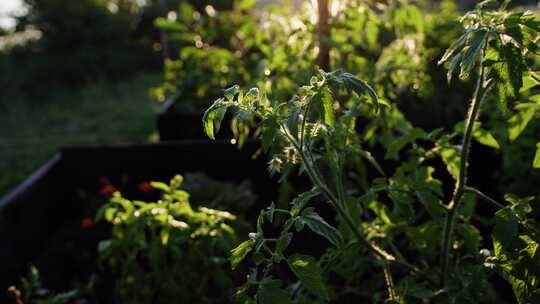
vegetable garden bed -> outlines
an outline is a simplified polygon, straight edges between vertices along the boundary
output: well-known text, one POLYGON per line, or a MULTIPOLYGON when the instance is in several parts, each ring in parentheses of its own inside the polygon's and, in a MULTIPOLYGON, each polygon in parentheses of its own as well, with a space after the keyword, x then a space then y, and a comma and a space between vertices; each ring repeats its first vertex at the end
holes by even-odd
POLYGON ((108 195, 102 192, 113 191, 101 185, 103 179, 111 180, 113 184, 125 183, 129 185, 134 184, 142 191, 152 191, 142 181, 170 179, 175 173, 202 172, 213 178, 237 183, 246 179, 250 180, 259 203, 266 203, 274 198, 275 183, 266 173, 266 163, 263 158, 251 159, 258 145, 253 142, 246 143, 242 151, 238 151, 237 147, 226 142, 212 143, 199 141, 152 144, 128 145, 86 146, 65 147, 24 182, 0 201, 0 235, 2 239, 0 289, 5 290, 11 284, 18 284, 19 278, 27 273, 29 263, 35 263, 42 272, 42 276, 50 288, 62 290, 70 287, 71 279, 79 277, 78 273, 88 273, 96 266, 97 244, 111 233, 107 225, 98 223, 90 232, 84 230, 90 224, 93 228, 93 223, 84 221, 94 218, 96 209, 90 210, 87 192, 108 195))

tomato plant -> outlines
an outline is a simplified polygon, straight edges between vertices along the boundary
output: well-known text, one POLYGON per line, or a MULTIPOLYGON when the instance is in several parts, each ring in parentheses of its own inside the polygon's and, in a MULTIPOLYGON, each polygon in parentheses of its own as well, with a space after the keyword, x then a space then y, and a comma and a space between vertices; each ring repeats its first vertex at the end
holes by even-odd
POLYGON ((532 216, 534 197, 521 198, 508 193, 503 204, 468 183, 469 156, 472 140, 494 147, 500 146, 489 130, 483 129, 477 121, 482 111, 482 103, 495 103, 502 113, 508 110, 508 106, 538 108, 536 103, 523 103, 520 98, 538 81, 530 60, 537 52, 540 22, 532 12, 511 12, 507 10, 508 1, 499 6, 498 1, 484 1, 461 18, 464 31, 450 46, 438 63, 447 65, 449 81, 457 74, 463 80, 474 80, 474 90, 465 122, 456 127, 457 132, 447 132, 441 129, 427 132, 408 123, 395 105, 378 96, 376 90, 355 75, 341 71, 330 72, 320 71, 288 101, 269 98, 263 86, 245 91, 237 85, 227 89, 223 98, 217 99, 205 113, 203 120, 204 129, 210 138, 214 137, 227 110, 232 108, 238 124, 249 119, 259 123, 262 148, 270 154, 270 169, 279 172, 286 168, 295 168, 309 179, 312 189, 298 195, 287 208, 278 208, 273 204, 260 212, 255 233, 231 252, 230 262, 233 269, 250 256, 252 267, 245 284, 238 288, 236 295, 245 303, 306 303, 342 302, 352 298, 377 302, 408 303, 432 302, 441 303, 492 303, 498 295, 490 277, 498 274, 510 284, 519 303, 533 303, 540 300, 539 272, 539 226, 532 216), (294 245, 295 237, 306 229, 328 240, 325 251, 317 256, 302 252, 302 244, 294 245), (376 159, 367 149, 371 142, 379 142, 386 151, 385 160, 400 160, 396 166, 390 167, 376 159), (436 167, 430 164, 435 160, 442 160, 455 183, 453 191, 445 193, 451 186, 443 184, 436 167), (356 165, 360 159, 371 165, 380 176, 366 180, 356 165), (360 118, 369 119, 368 135, 357 133, 355 126, 360 118), (329 205, 334 212, 323 214, 316 210, 329 205), (476 209, 476 199, 489 204, 476 209), (492 229, 491 237, 484 239, 486 229, 492 229), (490 217, 479 222, 479 213, 490 217))

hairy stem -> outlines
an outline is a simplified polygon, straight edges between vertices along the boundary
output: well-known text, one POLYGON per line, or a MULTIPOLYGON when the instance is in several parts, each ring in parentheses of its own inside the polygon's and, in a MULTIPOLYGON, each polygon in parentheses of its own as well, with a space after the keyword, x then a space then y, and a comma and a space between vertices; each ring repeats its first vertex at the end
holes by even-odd
POLYGON ((479 190, 478 189, 466 186, 464 190, 467 192, 473 193, 475 194, 487 202, 491 203, 494 206, 499 209, 501 209, 505 208, 505 206, 485 194, 479 190))
POLYGON ((393 280, 389 267, 388 262, 384 262, 384 268, 383 266, 386 284, 388 289, 389 299, 391 303, 395 303, 396 302, 398 297, 397 296, 393 280))
POLYGON ((346 210, 343 203, 338 198, 329 188, 323 180, 314 163, 314 159, 308 149, 305 148, 304 129, 306 125, 305 122, 308 112, 304 111, 304 120, 302 123, 302 128, 300 131, 300 140, 302 143, 302 147, 300 144, 290 132, 285 125, 280 124, 280 128, 282 132, 299 154, 303 164, 310 179, 314 185, 321 189, 324 194, 338 213, 344 220, 346 224, 351 230, 355 237, 360 243, 365 245, 371 253, 373 253, 376 257, 401 266, 421 275, 426 276, 422 271, 415 266, 405 261, 396 258, 375 244, 367 240, 358 229, 350 215, 346 210))
MULTIPOLYGON (((306 152, 304 146, 300 146, 297 140, 292 135, 285 126, 281 125, 281 129, 282 131, 292 144, 299 154, 308 175, 313 184, 319 188, 344 220, 360 243, 365 244, 369 250, 377 256, 386 260, 395 261, 395 257, 386 252, 382 249, 365 239, 359 231, 351 217, 346 211, 336 195, 333 193, 322 179, 314 165, 313 158, 309 156, 311 154, 306 152)), ((303 134, 302 129, 300 134, 303 134)))
MULTIPOLYGON (((442 246, 440 256, 441 271, 440 276, 440 283, 443 289, 446 284, 446 279, 448 275, 448 269, 450 249, 457 212, 460 208, 467 181, 467 174, 469 153, 472 139, 472 132, 477 119, 481 103, 485 96, 485 94, 488 90, 486 85, 485 76, 485 67, 481 61, 479 67, 480 72, 476 84, 474 93, 467 117, 463 140, 461 148, 459 174, 453 194, 452 198, 447 207, 447 213, 444 226, 442 246)), ((484 47, 483 53, 484 55, 487 43, 484 47)))

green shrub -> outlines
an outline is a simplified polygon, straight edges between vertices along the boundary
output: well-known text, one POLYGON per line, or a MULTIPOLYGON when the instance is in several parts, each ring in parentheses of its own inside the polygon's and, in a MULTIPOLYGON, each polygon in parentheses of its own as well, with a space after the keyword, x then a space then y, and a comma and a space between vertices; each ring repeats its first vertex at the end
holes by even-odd
POLYGON ((154 39, 151 32, 139 28, 144 7, 140 7, 134 1, 120 1, 116 4, 112 1, 91 0, 71 1, 51 0, 43 1, 27 0, 23 2, 28 8, 28 14, 20 18, 17 26, 20 31, 30 28, 40 32, 41 38, 28 44, 5 50, 0 52, 0 66, 4 72, 0 77, 0 85, 9 92, 18 93, 57 86, 72 86, 98 79, 120 79, 144 70, 157 70, 160 66, 160 54, 153 49, 154 39))
POLYGON ((193 210, 189 202, 189 194, 180 189, 183 180, 182 176, 175 176, 169 185, 153 181, 152 186, 163 191, 163 198, 156 202, 129 201, 117 193, 98 213, 97 218, 112 223, 112 238, 101 242, 99 246, 100 258, 106 267, 111 269, 116 276, 115 295, 117 300, 126 303, 150 303, 157 300, 164 303, 181 302, 204 302, 212 298, 226 297, 232 282, 226 271, 226 252, 232 248, 235 238, 234 229, 226 223, 237 218, 228 212, 202 207, 193 210))
POLYGON ((255 22, 253 15, 248 13, 242 7, 236 6, 233 10, 223 11, 217 11, 211 6, 207 6, 212 9, 198 11, 191 5, 185 2, 180 5, 178 13, 178 20, 171 20, 164 18, 157 18, 156 25, 169 33, 172 48, 179 49, 178 55, 174 55, 174 59, 165 62, 164 73, 165 83, 152 91, 158 100, 162 101, 174 94, 179 95, 175 98, 181 102, 177 104, 180 109, 195 112, 202 110, 204 106, 203 100, 207 97, 217 97, 220 93, 222 88, 237 83, 248 83, 250 79, 250 72, 255 67, 252 60, 253 55, 249 46, 243 47, 243 40, 238 38, 236 31, 240 32, 254 28, 255 22))

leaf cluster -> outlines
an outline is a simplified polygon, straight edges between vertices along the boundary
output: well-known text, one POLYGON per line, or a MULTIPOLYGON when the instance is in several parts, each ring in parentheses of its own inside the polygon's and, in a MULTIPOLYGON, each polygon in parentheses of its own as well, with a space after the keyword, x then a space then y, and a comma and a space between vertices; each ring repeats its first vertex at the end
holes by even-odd
POLYGON ((38 269, 32 265, 29 270, 28 275, 21 279, 20 288, 21 297, 17 299, 23 303, 50 304, 67 304, 77 300, 82 299, 81 290, 75 289, 66 292, 56 293, 44 287, 42 283, 38 269))
POLYGON ((213 296, 205 292, 210 288, 225 289, 231 284, 230 279, 224 272, 225 252, 231 249, 234 238, 234 229, 227 223, 236 219, 231 213, 203 207, 194 210, 189 202, 189 194, 180 188, 183 181, 182 176, 178 175, 168 184, 152 181, 151 186, 163 192, 162 199, 156 202, 131 201, 116 193, 107 204, 98 211, 97 219, 112 223, 112 238, 99 243, 100 260, 118 275, 115 287, 116 296, 119 300, 134 303, 146 303, 156 297, 169 300, 177 299, 192 300, 213 296), (214 273, 212 277, 199 275, 202 273, 214 273))
MULTIPOLYGON (((351 73, 321 71, 286 101, 271 97, 262 86, 245 91, 238 86, 231 87, 204 113, 203 126, 209 137, 214 138, 227 111, 231 111, 237 125, 249 120, 258 124, 262 148, 268 155, 270 169, 285 176, 295 171, 309 179, 312 189, 296 196, 287 207, 272 204, 260 213, 256 232, 232 251, 230 261, 233 269, 241 267, 243 261, 251 257, 251 270, 244 285, 237 289, 237 296, 244 303, 320 303, 344 301, 350 297, 378 302, 403 303, 492 303, 499 292, 492 286, 492 276, 500 275, 511 284, 520 304, 537 301, 538 230, 536 221, 531 218, 533 198, 522 199, 512 195, 506 195, 507 205, 499 202, 467 184, 468 152, 473 138, 481 144, 498 149, 505 147, 492 130, 476 121, 481 103, 499 99, 502 111, 510 101, 516 101, 517 110, 537 107, 520 101, 537 84, 530 57, 535 55, 537 17, 528 12, 507 12, 505 4, 494 7, 492 1, 484 1, 461 19, 464 31, 443 55, 439 63, 448 65, 450 79, 456 73, 465 81, 476 80, 471 109, 465 123, 458 124, 453 133, 438 129, 427 132, 412 125, 394 104, 387 102, 388 93, 377 84, 373 87, 351 73), (322 254, 312 254, 297 240, 304 232, 326 239, 327 245, 322 254), (368 151, 368 147, 381 147, 385 150, 384 163, 368 151), (453 197, 458 199, 448 202, 452 179, 456 182, 453 197), (482 203, 491 204, 487 211, 476 206, 482 203), (362 127, 358 132, 358 123, 368 120, 362 127)), ((507 131, 512 140, 518 137, 535 115, 523 113, 508 119, 515 123, 507 131)), ((403 16, 395 25, 404 33, 422 30, 421 24, 408 24, 403 16)), ((395 56, 389 54, 379 67, 390 66, 395 56)), ((406 40, 394 43, 396 49, 408 47, 406 40)), ((412 7, 395 16, 415 14, 412 7)))

